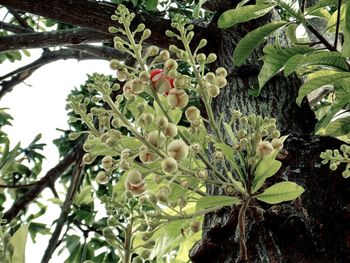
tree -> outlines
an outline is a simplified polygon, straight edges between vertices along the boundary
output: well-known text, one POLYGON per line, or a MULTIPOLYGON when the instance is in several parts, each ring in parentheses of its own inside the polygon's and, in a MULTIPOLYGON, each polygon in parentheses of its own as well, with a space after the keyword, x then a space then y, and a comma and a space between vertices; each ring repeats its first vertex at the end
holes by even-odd
MULTIPOLYGON (((235 114, 247 115, 251 124, 258 117, 254 114, 276 118, 276 124, 280 132, 288 136, 280 153, 266 164, 271 174, 278 173, 264 186, 265 192, 259 192, 258 199, 274 206, 254 200, 249 203, 236 201, 241 184, 237 183, 233 190, 234 195, 230 197, 228 188, 214 187, 208 183, 206 191, 219 200, 220 206, 205 204, 206 212, 202 238, 195 243, 188 256, 194 262, 345 262, 349 260, 347 208, 349 201, 348 189, 349 183, 341 177, 340 170, 344 170, 343 176, 347 177, 348 165, 334 173, 321 164, 320 154, 330 147, 340 148, 341 143, 335 136, 348 142, 349 131, 348 116, 332 121, 334 116, 348 107, 349 95, 349 54, 348 45, 350 36, 349 21, 349 4, 337 1, 301 1, 300 7, 293 1, 259 1, 254 5, 244 5, 248 2, 211 0, 197 3, 174 1, 178 9, 164 3, 162 12, 157 10, 158 1, 124 1, 136 14, 130 29, 145 33, 145 27, 137 28, 141 22, 152 31, 152 35, 145 39, 144 45, 156 45, 162 49, 171 44, 179 45, 180 39, 174 35, 172 24, 165 14, 180 13, 188 17, 203 15, 202 20, 192 20, 193 37, 190 49, 200 45, 202 37, 209 40, 201 49, 208 57, 197 57, 197 62, 206 66, 208 71, 214 72, 219 67, 225 67, 228 73, 223 73, 228 88, 222 89, 218 96, 213 87, 211 106, 194 101, 203 116, 211 123, 212 137, 217 139, 227 128, 217 123, 229 122, 235 114), (273 187, 285 179, 296 182, 306 190, 301 197, 290 203, 279 203, 296 198, 301 192, 299 187, 295 196, 287 197, 283 190, 281 200, 274 200, 276 191, 273 187), (298 24, 303 25, 310 37, 301 44, 295 33, 298 24), (327 84, 334 89, 324 89, 311 100, 304 98, 309 92, 327 84), (334 31, 334 38, 330 39, 325 33, 323 22, 325 18, 329 19, 328 32, 334 31), (212 51, 217 54, 216 62, 204 64, 212 51), (262 48, 256 48, 267 36, 269 44, 262 48), (273 33, 282 27, 287 27, 285 33, 273 33), (315 21, 303 14, 307 13, 316 17, 315 21), (322 133, 329 136, 315 135, 315 131, 322 133), (272 163, 281 168, 274 171, 272 163), (308 75, 305 84, 301 76, 308 75), (337 99, 327 97, 331 92, 337 99), (272 45, 273 39, 280 44, 272 45), (259 58, 264 56, 263 65, 259 58), (324 68, 333 70, 327 73, 324 68), (236 202, 240 204, 229 207, 236 202)), ((43 48, 43 55, 39 60, 1 77, 1 97, 7 93, 39 67, 58 59, 72 58, 83 59, 117 59, 132 69, 138 57, 122 53, 127 36, 110 19, 116 9, 116 3, 79 0, 50 1, 0 0, 0 4, 9 11, 13 19, 9 22, 1 22, 0 27, 6 32, 0 38, 0 49, 4 58, 15 59, 18 55, 18 49, 31 48, 43 48), (38 16, 36 26, 55 24, 58 29, 53 31, 35 30, 34 16, 38 16), (105 43, 99 47, 88 44, 96 41, 105 43), (51 46, 66 46, 56 51, 49 50, 51 46), (119 51, 111 47, 113 36, 116 46, 119 51)), ((27 191, 19 193, 12 207, 3 216, 9 221, 21 214, 45 187, 53 187, 56 179, 68 180, 66 174, 72 174, 70 186, 54 231, 42 262, 47 262, 61 241, 76 247, 69 260, 92 259, 94 249, 101 246, 118 247, 114 240, 115 234, 107 225, 121 227, 119 222, 93 222, 93 218, 87 219, 86 213, 91 212, 91 186, 83 182, 90 179, 93 170, 82 165, 83 139, 76 143, 66 141, 61 151, 65 158, 27 191), (59 240, 64 224, 76 225, 85 236, 84 246, 76 246, 80 239, 73 235, 59 240), (105 236, 105 241, 98 238, 91 239, 91 244, 85 245, 90 232, 105 236), (76 194, 81 202, 72 206, 76 194), (83 179, 84 172, 90 175, 83 179), (81 258, 81 250, 85 257, 81 258)), ((103 91, 103 83, 112 83, 110 92, 118 93, 115 82, 108 77, 95 76, 70 100, 71 118, 78 119, 79 107, 93 107, 82 100, 87 92, 103 91)), ((235 150, 226 142, 221 141, 219 145, 211 145, 207 154, 219 158, 220 152, 233 166, 238 157, 229 158, 232 151, 238 156, 242 141, 235 150)), ((343 153, 326 151, 321 157, 331 162, 330 168, 335 171, 342 162, 349 163, 347 145, 341 147, 343 153)), ((129 192, 144 191, 140 174, 128 172, 125 181, 129 192)), ((107 173, 100 173, 100 181, 104 180, 114 160, 107 154, 101 161, 107 173)), ((161 77, 164 82, 155 87, 169 91, 168 102, 172 94, 167 78, 161 77)), ((110 262, 117 260, 116 254, 110 252, 98 257, 110 262)), ((148 139, 155 152, 161 143, 158 135, 154 140, 148 139)), ((118 80, 123 79, 123 67, 114 60, 119 75, 118 80)), ((108 100, 104 100, 106 110, 118 111, 108 100)), ((111 194, 112 188, 99 188, 100 193, 111 194)), ((87 128, 93 131, 96 120, 91 119, 87 128)), ((107 205, 117 205, 105 196, 103 200, 107 205)), ((75 131, 86 130, 80 125, 74 124, 75 131)), ((186 109, 186 116, 193 126, 191 114, 186 109)), ((93 163, 96 157, 89 159, 85 156, 85 163, 93 163)), ((172 160, 167 161, 166 169, 172 169, 172 160)), ((224 167, 224 163, 217 167, 219 176, 224 167)), ((257 165, 246 164, 256 168, 264 160, 262 156, 257 165)), ((125 118, 136 117, 138 109, 134 106, 135 113, 125 118)), ((246 136, 235 132, 233 138, 246 136)), ((70 138, 78 137, 79 133, 71 133, 70 138)), ((199 228, 194 220, 191 229, 199 228)), ((190 72, 180 72, 185 76, 192 76, 190 72)), ((267 144, 258 146, 267 149, 271 146, 267 144)), ((118 20, 122 16, 119 12, 114 20, 118 20)), ((231 122, 234 128, 239 128, 237 123, 231 122)), ((180 53, 176 48, 172 48, 173 53, 180 53)), ((199 193, 200 188, 189 189, 199 193)), ((176 234, 182 236, 177 228, 176 234)), ((177 155, 171 156, 178 161, 177 155)), ((125 137, 126 130, 121 131, 125 137)))

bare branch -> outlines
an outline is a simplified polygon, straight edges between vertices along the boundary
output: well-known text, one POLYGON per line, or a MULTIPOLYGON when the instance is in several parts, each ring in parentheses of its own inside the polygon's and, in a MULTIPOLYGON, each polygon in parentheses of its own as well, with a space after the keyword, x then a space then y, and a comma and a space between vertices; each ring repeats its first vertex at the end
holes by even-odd
POLYGON ((7 23, 0 21, 0 29, 1 29, 15 33, 19 34, 22 33, 30 33, 33 31, 30 29, 24 28, 20 26, 9 23, 7 23))
POLYGON ((76 59, 80 60, 91 59, 104 59, 104 58, 85 53, 80 51, 68 49, 60 49, 62 50, 48 52, 44 52, 42 56, 37 60, 27 65, 17 69, 1 77, 0 78, 0 88, 1 86, 0 93, 0 99, 7 93, 12 91, 13 87, 22 82, 26 79, 32 75, 32 73, 41 67, 52 62, 62 59, 76 59), (10 81, 4 79, 11 77, 10 81))
POLYGON ((28 190, 25 194, 15 201, 10 209, 5 213, 3 218, 9 222, 17 216, 20 211, 25 209, 44 189, 54 184, 57 179, 75 163, 78 163, 81 159, 81 153, 83 153, 82 144, 83 144, 83 140, 76 145, 76 147, 72 149, 70 153, 65 156, 57 165, 47 172, 47 173, 38 183, 28 190))
POLYGON ((111 35, 105 34, 82 28, 76 28, 74 29, 62 30, 58 31, 42 32, 37 32, 21 34, 12 35, 0 37, 0 52, 10 50, 17 50, 25 48, 38 48, 62 45, 68 45, 92 42, 111 41, 111 35))
POLYGON ((71 179, 71 183, 68 189, 64 203, 63 203, 61 212, 59 218, 57 219, 56 226, 48 243, 48 245, 41 262, 46 263, 51 259, 52 255, 57 247, 59 241, 59 237, 64 226, 67 220, 73 200, 83 179, 84 164, 82 163, 83 152, 77 152, 76 158, 77 162, 71 179))
POLYGON ((113 48, 106 46, 97 46, 85 44, 82 44, 78 45, 66 45, 71 49, 83 51, 86 53, 99 57, 102 59, 110 60, 114 58, 115 59, 120 59, 124 60, 126 56, 126 54, 119 51, 114 48, 113 48))
POLYGON ((29 29, 33 31, 33 30, 28 24, 25 19, 21 17, 21 15, 13 8, 9 7, 7 8, 8 10, 14 17, 23 28, 29 29))

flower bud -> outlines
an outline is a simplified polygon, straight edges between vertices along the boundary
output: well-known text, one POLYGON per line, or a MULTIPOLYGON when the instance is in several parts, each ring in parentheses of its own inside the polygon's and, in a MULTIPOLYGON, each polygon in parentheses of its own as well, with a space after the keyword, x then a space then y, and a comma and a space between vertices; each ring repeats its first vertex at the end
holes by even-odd
POLYGON ((180 89, 185 87, 186 85, 186 80, 182 77, 178 77, 180 78, 176 78, 174 81, 174 85, 175 87, 180 89))
POLYGON ((170 174, 176 172, 177 170, 178 165, 176 160, 174 158, 170 157, 167 158, 163 160, 161 165, 162 167, 162 171, 166 174, 170 174))
POLYGON ((98 156, 93 155, 90 153, 86 153, 85 155, 84 153, 83 159, 82 157, 84 163, 86 164, 90 164, 93 163, 93 162, 96 158, 98 156))
POLYGON ((143 82, 139 79, 133 79, 130 84, 132 89, 135 92, 133 93, 138 93, 136 94, 143 92, 144 88, 144 86, 143 82))
POLYGON ((200 151, 201 147, 198 143, 195 143, 190 146, 192 152, 194 153, 198 153, 200 151))
POLYGON ((161 56, 162 61, 166 61, 170 59, 170 54, 168 50, 162 50, 159 54, 160 58, 161 56))
POLYGON ((144 163, 150 163, 156 160, 156 155, 148 150, 142 150, 139 154, 139 156, 140 160, 144 163))
POLYGON ((172 59, 168 59, 165 63, 164 67, 168 69, 169 70, 176 70, 178 67, 178 65, 176 61, 172 59))
POLYGON ((189 186, 189 182, 186 180, 181 180, 180 182, 180 186, 184 188, 188 188, 189 186))
POLYGON ((278 130, 274 130, 274 132, 273 130, 271 134, 272 138, 274 138, 275 139, 280 137, 280 132, 278 130))
POLYGON ((121 160, 119 164, 119 168, 125 171, 129 170, 130 168, 130 164, 127 160, 123 159, 125 160, 121 160))
POLYGON ((141 257, 145 260, 149 259, 151 254, 152 253, 148 250, 143 250, 141 253, 141 257))
POLYGON ((226 78, 220 75, 218 76, 216 76, 214 82, 219 88, 222 88, 227 85, 227 82, 226 78))
POLYGON ((205 80, 211 83, 213 83, 215 81, 215 77, 214 73, 210 72, 208 72, 205 76, 205 80))
POLYGON ((170 89, 167 100, 170 107, 174 108, 178 108, 182 109, 183 108, 187 105, 189 101, 189 97, 187 93, 184 90, 175 88, 171 90, 170 89))
POLYGON ((110 216, 107 220, 107 225, 110 227, 116 227, 118 224, 119 223, 113 215, 111 218, 110 216))
POLYGON ((205 39, 201 39, 198 46, 198 49, 202 48, 207 45, 207 40, 205 39))
POLYGON ((117 70, 117 79, 120 81, 125 81, 128 77, 128 70, 125 68, 117 70))
POLYGON ((191 106, 186 109, 185 113, 187 120, 191 122, 192 121, 196 120, 200 118, 200 113, 199 109, 194 106, 191 106))
POLYGON ((120 128, 121 127, 121 123, 120 119, 116 118, 114 118, 111 123, 111 125, 115 128, 120 128))
POLYGON ((122 137, 122 133, 118 130, 114 129, 110 129, 109 134, 110 138, 114 139, 115 140, 120 140, 122 137))
POLYGON ((206 63, 209 64, 215 62, 217 58, 217 55, 214 53, 210 53, 207 58, 206 63))
POLYGON ((209 84, 207 91, 209 96, 211 97, 215 97, 219 95, 220 91, 218 86, 216 85, 211 84, 210 86, 209 84))
POLYGON ((168 123, 167 127, 163 130, 162 129, 163 134, 167 137, 173 137, 177 136, 178 132, 178 129, 176 125, 172 123, 168 123))
POLYGON ((233 111, 232 115, 234 119, 234 120, 238 120, 242 115, 243 114, 239 111, 235 110, 236 111, 233 111))
POLYGON ((157 195, 157 198, 158 202, 165 204, 167 204, 168 200, 168 196, 167 194, 163 192, 159 192, 157 195))
POLYGON ((225 68, 221 67, 220 67, 218 68, 217 68, 215 73, 217 76, 221 76, 225 78, 226 78, 227 74, 227 72, 225 68))
POLYGON ((139 79, 144 83, 148 82, 150 79, 150 73, 146 71, 142 71, 139 75, 139 79))
POLYGON ((187 157, 189 150, 189 148, 182 140, 178 139, 179 140, 174 140, 169 143, 167 150, 168 155, 172 157, 176 160, 178 161, 182 159, 187 157))
POLYGON ((144 39, 149 38, 151 34, 151 30, 147 28, 143 31, 142 38, 144 39))
POLYGON ((195 221, 190 222, 190 226, 189 224, 190 230, 194 233, 196 233, 200 231, 200 229, 201 225, 199 221, 193 220, 195 221))
POLYGON ((260 141, 257 146, 256 152, 259 157, 267 156, 271 154, 273 150, 273 147, 271 143, 267 141, 260 141))
POLYGON ((96 179, 96 181, 100 184, 107 184, 109 182, 110 178, 106 172, 105 171, 101 171, 97 174, 96 179))
POLYGON ((154 247, 156 243, 154 240, 151 240, 146 243, 142 245, 142 247, 150 249, 154 247))
POLYGON ((114 59, 113 58, 110 62, 110 64, 109 64, 111 69, 113 70, 117 70, 120 66, 120 62, 118 60, 114 59))
POLYGON ((156 124, 159 129, 162 130, 166 129, 166 128, 168 125, 168 119, 166 117, 162 116, 163 117, 159 117, 156 124))
POLYGON ((145 30, 145 24, 141 23, 137 26, 136 31, 136 32, 140 32, 144 30, 145 30))
POLYGON ((128 159, 130 156, 130 149, 126 149, 128 148, 124 149, 123 149, 120 156, 121 159, 128 159))
POLYGON ((197 55, 196 58, 197 62, 201 64, 203 64, 204 63, 206 59, 206 55, 203 53, 201 53, 197 55))
POLYGON ((135 195, 137 195, 142 194, 145 190, 145 184, 141 173, 137 170, 132 170, 128 172, 127 177, 125 181, 125 188, 130 192, 135 195))
POLYGON ((156 46, 150 46, 148 49, 148 55, 152 57, 152 56, 156 56, 159 52, 159 48, 156 46))
POLYGON ((112 169, 114 165, 114 161, 112 157, 110 156, 105 156, 102 160, 102 166, 104 170, 109 171, 112 169))
POLYGON ((271 142, 271 146, 272 145, 274 149, 279 149, 283 148, 283 144, 281 140, 275 138, 275 140, 274 138, 271 142))
POLYGON ((166 139, 164 135, 156 130, 151 132, 150 132, 147 139, 151 144, 157 148, 162 148, 164 146, 166 139))
POLYGON ((197 177, 200 179, 206 179, 208 175, 206 170, 200 170, 199 172, 198 170, 197 177))

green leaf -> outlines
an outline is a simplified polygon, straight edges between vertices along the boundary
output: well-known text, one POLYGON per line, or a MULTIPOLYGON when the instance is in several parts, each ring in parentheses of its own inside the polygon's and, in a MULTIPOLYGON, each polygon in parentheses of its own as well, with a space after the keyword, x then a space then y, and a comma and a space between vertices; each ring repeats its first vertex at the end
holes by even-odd
POLYGON ((27 224, 20 227, 11 238, 11 242, 14 247, 14 252, 11 258, 11 263, 24 263, 25 261, 25 249, 27 240, 28 230, 29 225, 27 224))
POLYGON ((202 196, 198 201, 196 205, 196 211, 198 211, 209 208, 218 207, 218 208, 226 206, 236 205, 241 203, 241 200, 235 197, 227 196, 202 196))
POLYGON ((276 2, 280 7, 286 11, 292 16, 298 19, 299 21, 303 21, 304 19, 304 17, 300 10, 299 3, 299 1, 293 0, 276 0, 276 2))
MULTIPOLYGON (((327 27, 326 25, 327 31, 332 33, 336 31, 335 30, 338 18, 338 10, 337 10, 331 15, 330 19, 327 22, 327 27)), ((340 12, 340 22, 343 23, 345 18, 345 4, 342 4, 340 12)))
POLYGON ((83 187, 80 191, 76 196, 74 199, 74 204, 76 205, 89 204, 93 202, 92 190, 92 186, 90 185, 86 185, 88 186, 83 187))
POLYGON ((345 135, 349 133, 350 133, 350 116, 346 116, 348 117, 341 118, 334 121, 330 123, 327 127, 325 132, 327 135, 335 137, 345 135))
POLYGON ((344 57, 350 57, 350 1, 346 1, 345 20, 344 18, 343 28, 343 32, 344 40, 343 47, 341 52, 344 57))
POLYGON ((273 33, 273 32, 282 27, 286 25, 288 23, 285 21, 277 21, 265 25, 258 28, 250 32, 244 37, 242 38, 236 47, 233 54, 233 61, 236 66, 239 66, 243 64, 248 57, 258 45, 260 45, 265 39, 267 37, 273 33))
POLYGON ((301 195, 304 191, 304 188, 297 184, 293 182, 280 182, 268 188, 262 193, 257 196, 257 199, 266 203, 271 204, 275 204, 286 201, 290 201, 295 199, 301 195))
POLYGON ((146 10, 149 11, 153 11, 157 10, 158 2, 158 0, 146 0, 144 4, 146 10))
POLYGON ((206 1, 207 3, 207 0, 199 0, 197 5, 194 7, 192 15, 195 19, 199 19, 200 15, 200 10, 202 6, 206 1))
POLYGON ((35 244, 35 239, 37 234, 39 233, 43 235, 47 235, 51 234, 50 230, 46 227, 46 224, 35 222, 31 222, 29 226, 29 232, 32 239, 35 244))
POLYGON ((334 85, 334 82, 338 81, 342 79, 346 79, 350 78, 350 73, 345 72, 347 73, 339 72, 341 73, 335 72, 330 72, 330 74, 323 76, 317 77, 308 81, 300 87, 297 100, 296 101, 298 105, 300 105, 302 101, 303 98, 312 91, 320 87, 327 85, 334 85))
POLYGON ((259 73, 258 79, 260 88, 259 92, 268 81, 279 72, 283 69, 285 62, 290 58, 298 54, 302 54, 313 51, 313 49, 309 47, 299 47, 299 46, 287 48, 277 48, 272 45, 268 45, 264 48, 264 52, 266 55, 264 59, 264 63, 259 73))
POLYGON ((311 52, 304 55, 300 54, 294 56, 289 59, 285 65, 285 69, 284 71, 286 76, 290 75, 293 72, 298 70, 298 69, 314 65, 317 65, 323 67, 331 67, 343 71, 348 71, 348 65, 345 59, 341 56, 339 52, 318 51, 314 52, 311 52))
POLYGON ((226 11, 219 17, 218 22, 218 27, 221 28, 228 28, 233 26, 239 23, 247 22, 247 21, 258 18, 265 15, 273 9, 275 5, 273 4, 262 4, 260 5, 250 5, 246 6, 238 7, 235 9, 231 9, 226 11))
POLYGON ((319 131, 321 129, 326 128, 326 126, 330 123, 334 116, 336 114, 349 102, 343 102, 345 101, 338 102, 337 100, 337 102, 332 104, 331 106, 324 115, 317 123, 315 127, 315 131, 319 131))
POLYGON ((266 179, 274 175, 280 168, 282 164, 280 161, 276 160, 273 158, 264 158, 259 164, 256 169, 254 174, 253 189, 252 193, 254 193, 260 189, 263 185, 266 179))

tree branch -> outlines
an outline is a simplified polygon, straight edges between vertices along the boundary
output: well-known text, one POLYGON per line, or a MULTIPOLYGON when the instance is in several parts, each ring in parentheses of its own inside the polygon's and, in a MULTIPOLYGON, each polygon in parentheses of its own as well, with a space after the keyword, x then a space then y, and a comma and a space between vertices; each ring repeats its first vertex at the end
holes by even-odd
POLYGON ((76 157, 77 162, 75 166, 74 172, 71 179, 71 183, 68 189, 64 203, 63 203, 61 212, 59 217, 57 220, 55 229, 48 243, 48 245, 41 262, 46 263, 51 259, 52 255, 57 247, 59 241, 59 237, 61 233, 63 226, 64 226, 69 214, 71 205, 72 205, 74 197, 78 190, 83 178, 84 165, 82 160, 83 152, 77 152, 76 157))
POLYGON ((0 21, 0 29, 1 29, 15 33, 19 34, 24 33, 29 33, 34 32, 30 29, 21 27, 21 26, 16 25, 9 23, 7 23, 0 21))
POLYGON ((9 222, 16 217, 20 211, 26 209, 27 205, 33 201, 44 189, 54 184, 57 179, 75 163, 77 163, 81 160, 77 158, 79 158, 83 152, 82 146, 84 141, 82 139, 76 146, 76 147, 72 149, 70 153, 63 158, 57 165, 47 172, 47 173, 36 185, 29 189, 26 193, 13 203, 12 207, 5 213, 3 218, 9 222))
POLYGON ((9 92, 11 92, 14 86, 15 86, 22 82, 33 74, 34 71, 45 65, 58 60, 65 59, 76 59, 80 60, 93 59, 104 59, 109 60, 113 58, 123 59, 123 54, 114 49, 106 47, 98 47, 86 45, 79 45, 74 47, 74 49, 62 49, 57 51, 43 52, 43 54, 40 58, 33 62, 27 65, 17 69, 7 74, 0 77, 0 88, 0 99, 9 92), (12 77, 11 79, 6 81, 5 79, 12 77), (73 50, 78 49, 80 50, 73 50))
POLYGON ((37 32, 21 34, 11 35, 0 37, 0 51, 16 50, 26 48, 38 48, 62 45, 68 45, 85 43, 92 42, 111 41, 112 37, 109 35, 82 28, 74 28, 65 30, 45 32, 37 32))
MULTIPOLYGON (((77 0, 38 0, 34 1, 30 0, 0 0, 0 4, 5 6, 15 8, 15 9, 39 15, 65 23, 79 26, 108 35, 108 28, 110 26, 114 23, 110 18, 116 9, 116 5, 114 4, 101 1, 77 0)), ((170 29, 170 20, 155 16, 150 16, 147 14, 138 13, 134 20, 133 25, 136 26, 140 23, 144 23, 147 27, 151 29, 152 33, 151 37, 147 41, 148 43, 157 45, 161 47, 168 47, 170 39, 165 36, 166 29, 170 29)), ((112 34, 109 34, 111 37, 112 39, 112 34)))

